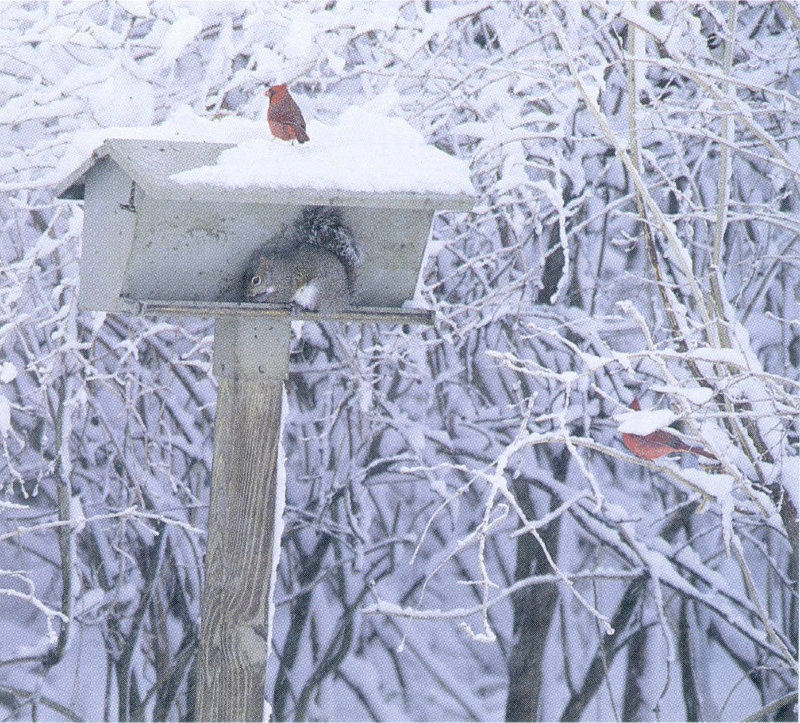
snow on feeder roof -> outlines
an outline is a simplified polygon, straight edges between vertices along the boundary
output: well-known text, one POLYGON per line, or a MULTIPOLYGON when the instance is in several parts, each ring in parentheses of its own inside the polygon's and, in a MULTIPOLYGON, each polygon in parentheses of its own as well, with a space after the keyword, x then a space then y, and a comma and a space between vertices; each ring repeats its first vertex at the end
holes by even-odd
POLYGON ((359 318, 376 318, 371 311, 398 310, 414 296, 434 211, 472 209, 474 192, 465 163, 431 146, 404 120, 382 116, 360 108, 350 108, 333 127, 313 120, 307 125, 311 141, 301 146, 272 139, 266 123, 237 118, 209 122, 182 108, 162 127, 95 130, 76 139, 76 152, 60 166, 73 168, 56 187, 59 198, 85 200, 84 232, 79 303, 84 309, 124 311, 146 307, 183 313, 194 303, 199 315, 267 313, 269 304, 241 304, 241 277, 254 250, 278 238, 305 205, 338 205, 362 245, 363 261, 357 280, 359 318))
POLYGON ((56 190, 61 198, 82 199, 85 172, 101 158, 109 156, 146 192, 154 198, 241 203, 325 203, 332 205, 362 205, 367 201, 373 206, 431 208, 446 210, 471 210, 474 193, 466 163, 424 142, 424 138, 403 119, 387 117, 355 107, 345 111, 336 127, 312 120, 307 127, 312 141, 299 147, 270 138, 266 124, 238 119, 230 131, 241 140, 224 142, 219 128, 194 125, 188 132, 180 133, 180 124, 170 133, 155 127, 149 139, 145 129, 113 129, 113 134, 63 180, 56 190))

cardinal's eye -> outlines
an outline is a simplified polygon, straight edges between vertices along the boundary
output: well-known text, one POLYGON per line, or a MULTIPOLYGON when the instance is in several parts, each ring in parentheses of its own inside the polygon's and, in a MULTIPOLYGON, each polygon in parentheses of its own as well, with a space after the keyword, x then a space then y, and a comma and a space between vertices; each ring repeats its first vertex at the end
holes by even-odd
POLYGON ((251 281, 251 285, 254 286, 259 286, 262 282, 262 278, 258 275, 252 277, 251 281))

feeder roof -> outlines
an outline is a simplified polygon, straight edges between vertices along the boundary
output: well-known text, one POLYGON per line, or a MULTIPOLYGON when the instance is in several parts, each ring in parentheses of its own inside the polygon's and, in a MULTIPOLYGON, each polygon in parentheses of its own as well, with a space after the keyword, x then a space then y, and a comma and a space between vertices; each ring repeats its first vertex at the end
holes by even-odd
POLYGON ((83 199, 86 173, 102 158, 109 157, 147 194, 157 199, 214 202, 279 204, 322 204, 358 206, 470 210, 475 198, 466 163, 424 142, 423 137, 402 119, 386 117, 357 108, 346 110, 335 127, 312 120, 307 126, 311 141, 300 146, 268 138, 267 123, 237 119, 238 124, 249 123, 248 134, 238 127, 230 142, 223 142, 224 128, 204 120, 212 130, 197 133, 168 136, 159 126, 153 129, 153 138, 146 138, 146 129, 136 129, 138 137, 108 138, 57 185, 57 196, 68 199, 83 199))

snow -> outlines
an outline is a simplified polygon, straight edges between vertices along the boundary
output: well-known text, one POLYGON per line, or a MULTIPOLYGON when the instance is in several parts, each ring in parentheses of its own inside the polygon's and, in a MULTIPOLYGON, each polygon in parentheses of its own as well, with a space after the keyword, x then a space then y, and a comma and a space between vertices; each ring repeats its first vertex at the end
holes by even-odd
POLYGON ((616 415, 616 419, 620 421, 618 428, 621 433, 629 433, 641 435, 645 435, 668 426, 677 419, 676 415, 670 410, 644 410, 640 411, 630 411, 616 415))
MULTIPOLYGON (((620 5, 619 12, 620 18, 636 26, 655 38, 663 45, 667 43, 668 33, 668 29, 664 27, 644 12, 639 10, 632 4, 625 3, 620 5)), ((645 53, 636 53, 642 58, 645 53)))
POLYGON ((4 438, 8 436, 11 428, 11 405, 9 399, 4 395, 0 393, 0 434, 4 438))
POLYGON ((289 409, 288 395, 284 386, 282 391, 280 429, 278 436, 278 448, 276 464, 275 501, 275 519, 273 535, 272 564, 268 596, 267 623, 267 634, 266 639, 268 656, 272 649, 272 641, 275 612, 275 592, 281 549, 281 543, 285 526, 284 517, 286 502, 286 456, 283 443, 284 427, 289 409))
POLYGON ((684 387, 673 385, 652 385, 651 390, 655 392, 683 397, 695 405, 699 406, 708 402, 713 397, 714 391, 707 387, 684 387))
POLYGON ((80 534, 85 528, 85 522, 86 518, 81 498, 79 494, 73 494, 70 498, 70 504, 69 519, 74 526, 73 529, 73 534, 80 534))
POLYGON ((271 138, 265 119, 256 121, 235 117, 212 120, 196 115, 188 106, 181 106, 162 124, 154 126, 116 126, 77 133, 70 149, 51 176, 57 180, 66 177, 108 138, 151 140, 178 140, 237 144, 220 154, 216 164, 186 170, 171 176, 172 180, 187 186, 208 185, 240 189, 275 189, 298 188, 332 191, 388 193, 429 193, 474 195, 469 169, 465 162, 427 144, 422 135, 402 118, 386 116, 372 108, 391 106, 397 94, 391 91, 374 104, 346 109, 335 126, 311 119, 308 123, 310 141, 302 145, 296 145, 271 138))
POLYGON ((79 131, 73 134, 69 148, 49 176, 49 183, 56 183, 79 167, 91 153, 100 147, 106 139, 113 138, 140 140, 188 141, 216 143, 238 143, 248 139, 265 137, 266 123, 232 116, 214 120, 195 114, 188 105, 178 105, 163 123, 156 125, 130 126, 114 126, 79 131))
POLYGON ((9 501, 0 499, 0 509, 13 510, 21 510, 28 509, 30 505, 14 503, 9 501))
POLYGON ((222 152, 216 164, 183 171, 172 176, 172 180, 185 185, 210 185, 234 188, 309 188, 324 191, 328 190, 385 193, 411 193, 474 194, 467 165, 462 161, 426 144, 422 136, 403 119, 385 116, 359 107, 351 107, 344 111, 337 125, 330 126, 315 120, 308 121, 309 142, 298 146, 266 137, 266 124, 262 125, 261 137, 250 139, 222 152))
POLYGON ((155 100, 152 85, 136 78, 122 69, 116 69, 116 72, 100 84, 87 86, 78 92, 87 98, 95 118, 101 126, 123 125, 147 126, 152 124, 155 111, 155 100))
POLYGON ((7 361, 0 364, 0 383, 6 384, 12 381, 17 377, 18 371, 15 365, 7 361))
POLYGON ((118 5, 129 14, 139 17, 147 17, 150 13, 148 3, 144 0, 115 0, 118 5))
POLYGON ((172 64, 183 51, 188 44, 193 40, 202 29, 202 23, 199 17, 187 14, 177 18, 161 39, 160 50, 161 60, 166 65, 172 64))
POLYGON ((317 29, 316 25, 312 22, 308 16, 300 16, 294 18, 290 24, 288 31, 284 36, 283 49, 289 57, 303 57, 307 55, 311 46, 314 42, 317 29))
POLYGON ((699 360, 731 364, 737 366, 746 368, 747 364, 743 354, 737 350, 726 348, 699 347, 688 353, 693 358, 699 360))
POLYGON ((614 360, 609 357, 602 357, 589 353, 583 352, 580 353, 580 357, 586 366, 589 372, 593 372, 614 360))
POLYGON ((781 483, 783 487, 787 492, 796 508, 800 506, 800 457, 789 457, 784 462, 781 478, 781 483))
POLYGON ((722 501, 730 497, 732 493, 734 480, 730 475, 724 474, 712 474, 696 468, 686 468, 681 473, 698 488, 702 490, 705 494, 719 501, 722 501))

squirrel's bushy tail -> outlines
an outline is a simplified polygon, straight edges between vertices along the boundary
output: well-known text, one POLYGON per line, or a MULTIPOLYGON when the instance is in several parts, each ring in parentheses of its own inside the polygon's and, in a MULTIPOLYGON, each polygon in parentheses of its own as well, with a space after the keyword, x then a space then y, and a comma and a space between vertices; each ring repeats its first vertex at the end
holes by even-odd
POLYGON ((294 234, 297 242, 320 247, 332 253, 338 257, 344 266, 351 292, 353 291, 358 267, 362 261, 362 255, 360 246, 354 236, 352 229, 345 223, 340 208, 328 206, 305 206, 294 225, 294 234))

